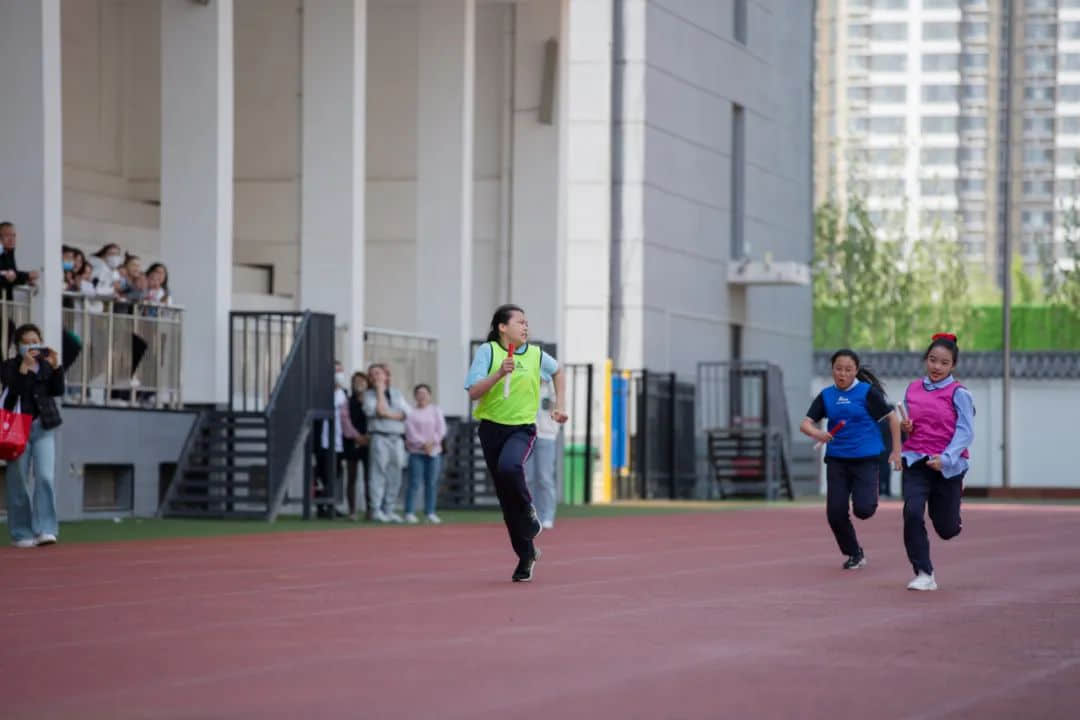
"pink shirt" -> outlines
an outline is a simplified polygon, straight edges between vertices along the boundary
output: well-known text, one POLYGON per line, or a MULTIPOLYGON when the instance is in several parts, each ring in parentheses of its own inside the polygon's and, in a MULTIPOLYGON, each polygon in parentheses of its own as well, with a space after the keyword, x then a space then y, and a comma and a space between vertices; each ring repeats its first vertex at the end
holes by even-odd
POLYGON ((409 412, 405 422, 405 438, 407 451, 411 453, 425 453, 425 445, 429 443, 434 445, 433 455, 441 454, 441 443, 446 434, 446 425, 442 411, 436 405, 432 404, 424 408, 414 408, 409 412))

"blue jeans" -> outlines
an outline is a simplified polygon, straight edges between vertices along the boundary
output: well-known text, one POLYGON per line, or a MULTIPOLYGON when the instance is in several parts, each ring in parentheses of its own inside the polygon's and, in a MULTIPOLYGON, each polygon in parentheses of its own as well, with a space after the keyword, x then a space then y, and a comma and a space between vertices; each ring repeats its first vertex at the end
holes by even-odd
POLYGON ((539 519, 544 523, 554 523, 556 510, 556 493, 555 478, 556 440, 537 437, 534 444, 533 451, 526 462, 526 481, 539 519))
POLYGON ((43 429, 39 420, 32 423, 30 438, 25 451, 17 460, 8 462, 6 470, 6 495, 8 528, 13 541, 28 540, 42 534, 58 535, 58 525, 55 507, 54 478, 55 456, 55 431, 43 429), (34 488, 32 504, 28 488, 32 460, 33 464, 34 488))
POLYGON ((442 461, 441 455, 431 456, 425 454, 411 453, 408 460, 408 480, 405 501, 405 513, 413 513, 415 493, 422 480, 424 484, 424 511, 426 515, 434 514, 436 507, 436 496, 442 461))

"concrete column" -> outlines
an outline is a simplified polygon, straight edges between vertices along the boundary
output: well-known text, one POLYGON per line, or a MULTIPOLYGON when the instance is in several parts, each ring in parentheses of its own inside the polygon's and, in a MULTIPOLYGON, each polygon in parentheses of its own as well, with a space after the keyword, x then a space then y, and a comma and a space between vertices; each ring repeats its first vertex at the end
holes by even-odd
POLYGON ((0 221, 15 222, 18 235, 16 259, 20 270, 40 272, 39 291, 32 301, 31 319, 42 328, 45 342, 59 349, 61 340, 62 156, 60 25, 60 0, 0 0, 0 186, 0 221))
POLYGON ((563 293, 562 248, 560 241, 560 112, 565 104, 559 79, 563 71, 561 60, 563 41, 561 35, 562 3, 554 0, 531 0, 516 4, 515 18, 512 197, 509 300, 524 307, 529 317, 531 333, 538 339, 560 342, 562 316, 559 311, 563 293))
POLYGON ((337 326, 347 328, 345 349, 340 359, 350 371, 363 363, 365 244, 365 123, 367 0, 305 0, 303 11, 302 100, 302 167, 300 308, 335 314, 337 326))
POLYGON ((566 361, 601 363, 614 351, 608 347, 611 291, 608 270, 611 260, 611 208, 612 174, 611 161, 613 0, 566 0, 567 67, 566 71, 568 90, 565 104, 567 161, 562 190, 566 197, 566 294, 564 303, 566 348, 561 353, 566 361))
POLYGON ((416 259, 417 330, 439 338, 438 378, 431 378, 437 385, 438 401, 448 414, 462 414, 466 408, 466 394, 461 390, 469 360, 469 339, 481 330, 471 327, 473 192, 473 131, 475 43, 475 0, 421 0, 419 7, 419 48, 416 259))
POLYGON ((214 0, 206 6, 186 0, 162 0, 162 78, 161 221, 162 253, 169 266, 171 290, 179 303, 186 307, 183 332, 182 372, 184 402, 221 403, 228 401, 228 317, 231 305, 234 159, 233 0, 214 0))

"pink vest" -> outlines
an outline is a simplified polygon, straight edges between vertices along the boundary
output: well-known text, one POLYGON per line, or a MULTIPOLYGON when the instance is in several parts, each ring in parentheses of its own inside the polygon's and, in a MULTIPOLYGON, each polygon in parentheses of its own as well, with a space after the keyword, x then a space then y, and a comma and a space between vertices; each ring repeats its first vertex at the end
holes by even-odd
MULTIPOLYGON (((943 388, 935 390, 926 390, 922 380, 916 380, 910 384, 906 391, 905 398, 908 413, 913 425, 912 432, 903 446, 903 450, 926 455, 939 455, 947 448, 956 431, 957 412, 954 403, 954 395, 961 385, 955 381, 943 388)), ((969 454, 966 448, 962 453, 962 457, 968 458, 969 454)))

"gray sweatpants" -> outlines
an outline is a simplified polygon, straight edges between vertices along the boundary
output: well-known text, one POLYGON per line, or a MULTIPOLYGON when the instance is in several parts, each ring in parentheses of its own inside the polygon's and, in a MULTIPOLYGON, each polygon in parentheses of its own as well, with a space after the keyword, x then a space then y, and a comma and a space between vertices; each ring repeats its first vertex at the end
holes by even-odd
POLYGON ((401 489, 403 474, 407 461, 403 437, 372 434, 371 438, 370 453, 370 477, 368 481, 373 512, 393 513, 401 489))
POLYGON ((526 482, 539 518, 543 523, 554 523, 556 508, 556 440, 537 437, 534 443, 533 449, 526 463, 526 482))

